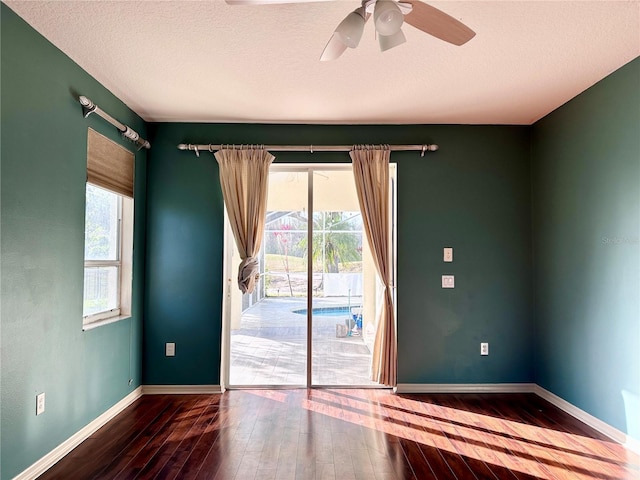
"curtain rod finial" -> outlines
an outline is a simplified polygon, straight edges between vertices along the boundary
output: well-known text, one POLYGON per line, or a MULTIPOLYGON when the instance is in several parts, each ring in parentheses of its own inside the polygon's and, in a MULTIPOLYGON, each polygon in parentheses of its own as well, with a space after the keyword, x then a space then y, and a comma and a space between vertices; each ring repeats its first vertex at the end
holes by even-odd
POLYGON ((83 114, 84 118, 86 118, 92 113, 96 110, 97 106, 89 99, 85 96, 79 96, 79 98, 78 99, 82 107, 83 114))

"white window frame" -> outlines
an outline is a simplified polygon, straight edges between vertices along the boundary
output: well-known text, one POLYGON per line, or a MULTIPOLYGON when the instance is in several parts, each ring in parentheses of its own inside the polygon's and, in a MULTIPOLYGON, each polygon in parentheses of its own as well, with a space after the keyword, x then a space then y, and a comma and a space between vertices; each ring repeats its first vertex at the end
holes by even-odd
MULTIPOLYGON (((105 267, 118 267, 118 304, 116 308, 83 316, 83 331, 131 317, 132 273, 133 229, 133 199, 94 184, 97 188, 102 188, 117 196, 118 200, 118 223, 117 246, 117 260, 84 260, 83 273, 86 268, 105 267)), ((85 285, 83 280, 83 299, 85 285)), ((86 198, 86 186, 85 188, 85 200, 86 198)), ((86 199, 85 201, 85 212, 86 210, 86 199)))

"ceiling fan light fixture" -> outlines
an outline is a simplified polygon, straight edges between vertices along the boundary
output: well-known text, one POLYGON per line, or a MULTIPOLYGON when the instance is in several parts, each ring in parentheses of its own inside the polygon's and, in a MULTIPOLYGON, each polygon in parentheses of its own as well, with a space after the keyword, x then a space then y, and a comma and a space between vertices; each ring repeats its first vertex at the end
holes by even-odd
POLYGON ((339 36, 341 41, 349 48, 356 48, 358 45, 362 37, 365 23, 365 8, 360 7, 349 14, 338 26, 335 31, 339 36))
POLYGON ((390 0, 377 0, 374 10, 374 17, 375 29, 380 35, 387 36, 391 36, 397 34, 401 28, 404 20, 402 11, 394 1, 390 0))
POLYGON ((392 35, 384 36, 386 35, 378 35, 380 49, 382 53, 383 52, 400 45, 406 42, 406 38, 404 34, 401 29, 398 32, 392 35))

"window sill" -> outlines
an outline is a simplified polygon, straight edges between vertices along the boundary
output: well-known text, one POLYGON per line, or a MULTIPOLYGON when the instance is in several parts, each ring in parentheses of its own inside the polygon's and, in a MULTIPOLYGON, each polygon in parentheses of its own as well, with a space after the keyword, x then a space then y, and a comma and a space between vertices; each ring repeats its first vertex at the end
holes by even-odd
POLYGON ((107 318, 95 321, 87 324, 83 326, 82 330, 85 331, 91 330, 96 328, 130 318, 131 318, 131 314, 124 314, 126 315, 121 315, 107 318))

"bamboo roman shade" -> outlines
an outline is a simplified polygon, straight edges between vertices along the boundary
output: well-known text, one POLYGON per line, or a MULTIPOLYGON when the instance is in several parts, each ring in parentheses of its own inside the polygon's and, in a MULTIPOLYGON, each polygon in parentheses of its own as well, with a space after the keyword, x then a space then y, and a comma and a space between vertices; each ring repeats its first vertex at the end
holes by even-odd
POLYGON ((128 150, 90 128, 89 127, 87 145, 87 182, 130 198, 134 197, 134 153, 128 150))

